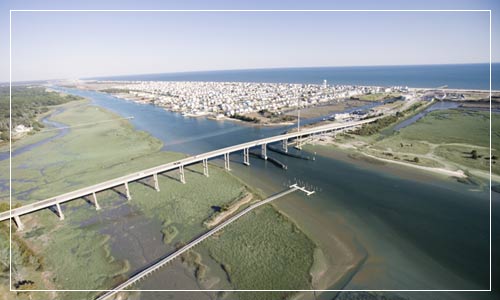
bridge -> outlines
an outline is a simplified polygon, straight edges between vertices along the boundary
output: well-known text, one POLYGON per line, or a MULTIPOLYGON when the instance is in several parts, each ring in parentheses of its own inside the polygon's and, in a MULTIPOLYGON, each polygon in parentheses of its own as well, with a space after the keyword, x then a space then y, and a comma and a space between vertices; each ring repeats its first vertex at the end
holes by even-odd
POLYGON ((255 209, 272 201, 298 190, 302 191, 309 196, 315 192, 309 191, 303 187, 299 187, 296 183, 288 189, 273 195, 266 199, 258 202, 246 208, 240 212, 221 223, 212 229, 201 235, 169 255, 161 259, 147 268, 131 277, 126 281, 95 299, 98 300, 103 300, 108 299, 120 291, 123 290, 156 271, 198 244, 246 214, 255 209))
POLYGON ((64 215, 62 210, 60 204, 70 201, 82 198, 91 197, 96 210, 100 209, 96 193, 106 190, 123 186, 125 189, 125 194, 128 200, 131 200, 131 195, 129 189, 129 183, 147 178, 153 178, 154 182, 154 188, 159 192, 158 174, 179 169, 180 181, 185 184, 184 167, 202 162, 203 166, 203 172, 205 176, 209 177, 208 160, 223 156, 225 169, 229 171, 230 167, 229 155, 234 152, 243 151, 244 161, 244 165, 250 165, 249 152, 249 148, 261 147, 261 155, 263 159, 267 159, 267 144, 278 142, 282 142, 283 151, 288 152, 288 140, 295 139, 300 146, 301 138, 333 131, 343 130, 359 126, 376 121, 382 117, 375 117, 369 119, 340 123, 333 123, 309 128, 305 128, 297 131, 274 136, 240 144, 192 156, 179 160, 154 167, 113 179, 43 200, 26 205, 0 213, 0 221, 4 221, 10 219, 14 219, 19 231, 24 228, 20 216, 28 214, 40 210, 48 208, 55 209, 60 219, 64 219, 64 215))

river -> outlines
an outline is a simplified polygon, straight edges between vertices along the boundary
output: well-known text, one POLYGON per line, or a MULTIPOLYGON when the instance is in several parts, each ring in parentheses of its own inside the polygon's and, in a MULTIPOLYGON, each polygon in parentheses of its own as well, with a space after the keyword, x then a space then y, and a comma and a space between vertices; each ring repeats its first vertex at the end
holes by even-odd
MULTIPOLYGON (((288 165, 288 170, 277 169, 273 164, 255 158, 251 158, 251 168, 237 163, 232 164, 233 173, 268 193, 277 192, 289 183, 300 180, 319 191, 310 198, 297 194, 277 203, 278 207, 291 216, 306 230, 320 230, 325 234, 343 235, 355 242, 368 255, 366 260, 345 287, 355 289, 487 289, 489 281, 489 192, 476 187, 401 168, 370 164, 353 160, 344 154, 318 155, 314 161, 301 160, 268 152, 288 165), (325 227, 319 228, 301 222, 302 215, 307 212, 316 215, 325 227)), ((287 128, 280 127, 256 127, 233 122, 209 120, 204 118, 188 118, 151 105, 144 105, 119 99, 102 93, 60 88, 66 92, 91 99, 91 103, 113 111, 124 117, 134 116, 131 122, 137 129, 146 131, 164 142, 164 150, 195 154, 281 133, 287 128)), ((163 275, 170 270, 152 274, 140 286, 159 289, 165 288, 163 275)), ((492 299, 487 294, 476 294, 470 298, 470 294, 442 293, 435 299, 492 299)), ((429 294, 413 293, 405 295, 414 299, 430 299, 429 294)), ((151 236, 139 237, 147 245, 152 246, 151 236)), ((156 299, 153 293, 144 293, 140 299, 156 299)), ((242 160, 238 153, 231 156, 235 162, 242 160)), ((495 193, 494 204, 500 201, 495 193)), ((162 240, 160 234, 153 239, 162 240)))
MULTIPOLYGON (((51 128, 61 128, 55 132, 55 134, 34 143, 16 148, 12 150, 12 157, 16 156, 29 151, 32 149, 59 138, 63 136, 69 132, 69 128, 65 128, 65 124, 64 124, 51 120, 51 116, 52 117, 64 111, 60 108, 58 108, 49 115, 42 118, 41 122, 51 128)), ((0 152, 0 161, 7 159, 9 159, 9 152, 8 151, 4 152, 0 152)))

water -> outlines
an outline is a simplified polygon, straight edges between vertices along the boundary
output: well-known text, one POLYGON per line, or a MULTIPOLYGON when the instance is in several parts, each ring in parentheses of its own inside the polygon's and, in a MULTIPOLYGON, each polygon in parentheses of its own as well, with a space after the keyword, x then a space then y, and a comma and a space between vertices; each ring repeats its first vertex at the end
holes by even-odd
MULTIPOLYGON (((92 78, 102 80, 129 80, 152 81, 211 81, 289 83, 322 84, 325 79, 330 84, 361 85, 392 86, 401 86, 435 88, 446 85, 450 88, 467 89, 476 89, 489 90, 489 64, 458 64, 456 65, 423 65, 401 66, 376 66, 354 67, 331 67, 263 69, 193 72, 115 76, 92 78)), ((500 64, 495 62, 492 66, 492 88, 496 90, 500 89, 500 64)))
POLYGON ((399 130, 408 126, 414 123, 422 118, 432 111, 450 109, 459 107, 460 104, 456 102, 446 101, 441 101, 443 102, 438 102, 432 105, 421 112, 401 122, 394 126, 393 130, 395 131, 399 131, 399 130))
MULTIPOLYGON (((337 226, 347 229, 368 253, 368 261, 347 287, 380 289, 391 288, 411 288, 454 289, 487 288, 489 276, 489 255, 488 232, 489 200, 487 191, 477 191, 476 187, 457 183, 451 180, 439 180, 433 177, 422 175, 415 179, 406 172, 385 167, 355 163, 347 158, 339 159, 318 156, 315 161, 300 160, 269 152, 289 166, 287 171, 276 168, 273 164, 252 158, 250 167, 245 167, 237 163, 232 164, 233 172, 250 183, 269 191, 277 191, 290 182, 301 179, 320 190, 312 199, 301 195, 295 195, 297 205, 304 205, 316 211, 319 217, 331 221, 330 227, 320 229, 326 233, 340 230, 337 226), (377 272, 375 276, 372 271, 374 267, 377 272)), ((281 133, 287 128, 266 128, 247 126, 238 123, 189 118, 149 105, 144 105, 122 100, 98 92, 61 89, 73 94, 90 98, 93 104, 109 109, 125 117, 134 116, 132 123, 137 129, 146 131, 165 142, 165 150, 196 154, 239 143, 281 133)), ((162 288, 160 275, 154 275, 146 281, 156 288, 162 288)), ((231 157, 236 161, 242 161, 237 153, 231 157)), ((456 299, 454 294, 442 298, 456 299)))
POLYGON ((130 122, 139 130, 146 131, 164 142, 164 150, 195 154, 206 152, 215 149, 213 145, 219 145, 228 146, 282 133, 289 127, 267 127, 261 128, 249 125, 242 125, 241 123, 210 120, 205 118, 195 118, 185 117, 180 114, 169 112, 157 106, 140 104, 130 101, 125 101, 104 93, 63 88, 54 88, 61 91, 84 97, 90 99, 92 104, 98 105, 126 117, 132 116, 134 117, 130 122))
MULTIPOLYGON (((17 148, 12 151, 12 157, 16 156, 29 151, 34 148, 42 145, 59 138, 65 135, 69 132, 69 128, 64 128, 66 125, 49 119, 63 111, 60 109, 56 109, 53 113, 46 117, 42 118, 42 122, 50 128, 63 128, 59 130, 58 129, 57 134, 28 145, 17 148)), ((9 159, 9 152, 8 151, 4 152, 0 152, 0 161, 7 159, 9 159)))
POLYGON ((305 124, 304 125, 316 123, 322 121, 326 118, 331 118, 333 117, 335 113, 351 113, 357 111, 368 111, 371 109, 381 105, 396 101, 403 101, 403 99, 399 99, 393 98, 395 99, 389 99, 382 101, 378 101, 370 102, 364 105, 353 107, 348 108, 342 111, 337 111, 333 114, 302 120, 302 117, 301 120, 301 124, 305 124))

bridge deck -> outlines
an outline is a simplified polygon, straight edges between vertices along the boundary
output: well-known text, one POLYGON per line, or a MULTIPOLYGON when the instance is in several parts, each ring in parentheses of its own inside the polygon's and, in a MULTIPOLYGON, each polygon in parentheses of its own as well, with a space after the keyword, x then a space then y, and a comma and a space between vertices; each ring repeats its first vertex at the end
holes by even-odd
POLYGON ((87 196, 95 193, 154 175, 179 168, 179 167, 193 164, 241 150, 284 140, 324 132, 349 128, 373 122, 381 117, 376 117, 371 119, 337 124, 330 124, 309 128, 303 129, 299 131, 275 136, 231 146, 197 155, 192 156, 176 161, 154 167, 103 182, 87 187, 70 192, 16 208, 5 212, 0 213, 0 221, 26 214, 62 203, 87 196))

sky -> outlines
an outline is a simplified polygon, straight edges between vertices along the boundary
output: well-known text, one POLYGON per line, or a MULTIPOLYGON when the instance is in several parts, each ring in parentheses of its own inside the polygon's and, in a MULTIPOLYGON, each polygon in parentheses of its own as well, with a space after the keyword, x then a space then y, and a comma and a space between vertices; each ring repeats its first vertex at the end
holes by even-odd
MULTIPOLYGON (((32 12, 12 11, 12 81, 58 79, 72 79, 99 76, 212 70, 294 67, 480 63, 489 62, 489 12, 95 12, 32 12)), ((492 29, 500 28, 500 1, 470 1, 462 0, 402 1, 212 1, 68 1, 36 0, 14 1, 0 0, 0 82, 9 81, 9 10, 14 9, 226 9, 492 9, 492 29)), ((500 40, 494 30, 492 36, 492 61, 500 61, 500 40)))

